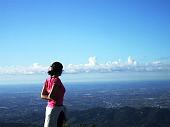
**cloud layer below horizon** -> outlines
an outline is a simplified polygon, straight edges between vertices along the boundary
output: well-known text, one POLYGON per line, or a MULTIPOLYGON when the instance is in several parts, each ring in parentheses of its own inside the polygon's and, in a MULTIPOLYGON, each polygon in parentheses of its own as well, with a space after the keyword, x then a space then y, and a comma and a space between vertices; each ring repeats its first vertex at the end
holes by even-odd
MULTIPOLYGON (((140 63, 138 62, 130 56, 128 57, 127 61, 121 61, 120 59, 116 61, 110 61, 103 63, 98 63, 95 56, 91 57, 89 57, 88 62, 89 63, 83 64, 72 64, 64 65, 64 73, 68 74, 79 73, 93 73, 91 72, 99 73, 103 73, 122 72, 170 72, 170 64, 169 62, 155 61, 148 63, 140 63)), ((47 72, 48 68, 48 66, 46 66, 36 63, 35 63, 30 66, 12 66, 0 67, 0 74, 23 74, 27 75, 38 74, 42 74, 47 72)))

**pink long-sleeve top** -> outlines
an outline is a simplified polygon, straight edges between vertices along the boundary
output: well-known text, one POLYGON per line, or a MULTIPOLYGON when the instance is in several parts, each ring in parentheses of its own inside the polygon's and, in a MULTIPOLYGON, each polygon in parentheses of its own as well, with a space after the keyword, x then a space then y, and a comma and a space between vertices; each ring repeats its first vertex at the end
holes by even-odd
POLYGON ((64 96, 65 92, 65 88, 58 76, 52 76, 48 78, 47 78, 44 84, 43 90, 42 93, 44 95, 49 95, 51 91, 54 87, 56 84, 57 88, 58 89, 54 90, 54 96, 55 100, 53 99, 48 100, 48 105, 46 106, 53 108, 56 106, 61 105, 63 105, 64 96))

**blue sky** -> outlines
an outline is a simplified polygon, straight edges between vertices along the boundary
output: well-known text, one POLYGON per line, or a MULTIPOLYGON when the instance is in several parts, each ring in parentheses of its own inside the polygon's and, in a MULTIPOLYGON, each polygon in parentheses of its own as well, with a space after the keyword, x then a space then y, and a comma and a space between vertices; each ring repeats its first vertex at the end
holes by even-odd
MULTIPOLYGON (((109 61, 126 61, 129 58, 132 64, 136 61, 144 66, 145 65, 154 62, 158 63, 160 69, 160 64, 163 59, 164 65, 161 64, 162 70, 169 69, 170 54, 169 50, 170 46, 170 4, 169 0, 92 0, 26 0, 0 0, 0 57, 1 61, 0 64, 1 70, 6 69, 21 69, 17 66, 27 67, 33 65, 34 63, 38 63, 45 67, 57 60, 62 62, 65 65, 73 64, 74 65, 81 66, 79 70, 83 68, 81 64, 85 65, 91 63, 87 60, 93 57, 92 61, 98 61, 95 63, 103 64, 109 61)), ((121 66, 126 66, 124 62, 122 62, 121 66)))

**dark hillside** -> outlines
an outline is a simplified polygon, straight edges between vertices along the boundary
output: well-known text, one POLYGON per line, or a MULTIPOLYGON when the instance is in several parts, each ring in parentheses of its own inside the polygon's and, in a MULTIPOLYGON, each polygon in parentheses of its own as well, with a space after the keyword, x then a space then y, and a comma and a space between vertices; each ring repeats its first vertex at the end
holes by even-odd
MULTIPOLYGON (((71 127, 79 127, 81 123, 94 124, 98 127, 170 127, 170 109, 157 108, 145 107, 139 109, 130 107, 123 107, 121 108, 95 108, 87 110, 79 111, 71 111, 69 112, 71 127)), ((7 120, 5 121, 0 121, 0 127, 42 127, 43 125, 44 115, 43 117, 43 112, 39 113, 31 112, 28 114, 23 115, 25 116, 15 117, 7 122, 7 120)))

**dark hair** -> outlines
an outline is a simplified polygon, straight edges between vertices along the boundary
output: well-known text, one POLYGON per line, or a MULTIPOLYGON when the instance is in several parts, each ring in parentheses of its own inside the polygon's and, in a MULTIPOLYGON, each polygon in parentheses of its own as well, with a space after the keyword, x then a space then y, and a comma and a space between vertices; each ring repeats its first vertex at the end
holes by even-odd
POLYGON ((49 71, 48 72, 49 75, 51 76, 55 75, 60 76, 62 73, 63 69, 63 65, 59 62, 55 62, 49 67, 51 67, 49 71))

